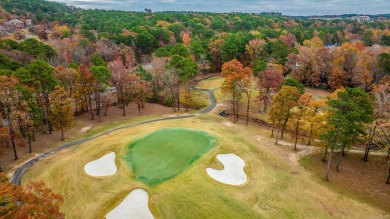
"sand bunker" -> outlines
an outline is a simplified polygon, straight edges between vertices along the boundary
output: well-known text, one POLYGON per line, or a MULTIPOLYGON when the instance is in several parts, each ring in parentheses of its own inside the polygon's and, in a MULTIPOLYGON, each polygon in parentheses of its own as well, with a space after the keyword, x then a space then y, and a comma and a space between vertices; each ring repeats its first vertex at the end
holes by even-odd
POLYGON ((109 212, 106 216, 107 219, 127 219, 131 218, 144 219, 154 218, 148 206, 148 199, 149 199, 148 195, 144 190, 140 189, 135 189, 128 195, 126 197, 118 206, 109 212))
POLYGON ((210 177, 222 183, 230 185, 240 185, 244 184, 247 180, 247 177, 243 169, 245 165, 245 162, 238 156, 234 154, 219 154, 218 156, 217 154, 217 159, 224 165, 224 169, 220 170, 215 169, 211 168, 206 168, 206 171, 210 177))
POLYGON ((112 152, 96 160, 92 161, 88 163, 84 166, 84 170, 88 175, 96 177, 105 176, 109 176, 113 175, 117 172, 117 168, 115 162, 115 156, 116 158, 115 152, 112 152))

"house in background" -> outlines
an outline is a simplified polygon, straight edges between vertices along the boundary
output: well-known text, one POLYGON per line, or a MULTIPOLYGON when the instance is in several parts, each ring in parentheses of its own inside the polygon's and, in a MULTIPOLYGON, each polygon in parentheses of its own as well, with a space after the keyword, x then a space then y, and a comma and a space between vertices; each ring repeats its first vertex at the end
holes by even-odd
POLYGON ((9 35, 8 30, 4 27, 0 25, 0 37, 3 37, 9 35))
POLYGON ((23 29, 25 27, 25 23, 17 19, 13 19, 7 22, 6 23, 7 27, 12 30, 13 29, 23 29))
POLYGON ((351 17, 351 20, 355 20, 359 22, 372 22, 373 20, 368 16, 355 16, 351 17))

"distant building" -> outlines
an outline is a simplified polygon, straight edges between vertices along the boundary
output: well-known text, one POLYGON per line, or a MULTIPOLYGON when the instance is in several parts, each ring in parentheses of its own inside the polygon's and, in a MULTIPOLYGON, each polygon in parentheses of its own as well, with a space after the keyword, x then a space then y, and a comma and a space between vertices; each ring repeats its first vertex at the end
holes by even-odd
POLYGON ((26 26, 31 27, 32 25, 32 20, 30 19, 26 19, 25 24, 26 26))
POLYGON ((7 28, 14 29, 23 29, 25 27, 25 23, 17 19, 13 19, 7 22, 6 21, 6 25, 9 27, 7 28))
POLYGON ((8 32, 6 28, 0 25, 0 37, 3 37, 8 35, 8 32))
POLYGON ((351 17, 351 20, 355 20, 359 22, 370 22, 373 20, 368 16, 355 16, 351 17))

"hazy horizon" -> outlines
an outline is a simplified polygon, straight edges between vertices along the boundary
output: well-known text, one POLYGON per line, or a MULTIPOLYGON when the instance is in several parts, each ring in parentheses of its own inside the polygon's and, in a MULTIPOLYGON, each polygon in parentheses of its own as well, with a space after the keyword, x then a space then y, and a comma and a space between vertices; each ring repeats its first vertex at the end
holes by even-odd
POLYGON ((362 14, 383 14, 390 13, 390 0, 374 0, 369 2, 361 0, 304 0, 262 0, 258 1, 252 0, 244 0, 230 1, 216 0, 212 1, 202 0, 194 0, 190 1, 186 0, 102 0, 51 0, 53 1, 60 2, 86 9, 103 9, 112 10, 135 11, 142 11, 146 8, 156 11, 192 11, 215 12, 246 12, 250 13, 271 12, 279 12, 285 15, 299 16, 318 15, 362 14))

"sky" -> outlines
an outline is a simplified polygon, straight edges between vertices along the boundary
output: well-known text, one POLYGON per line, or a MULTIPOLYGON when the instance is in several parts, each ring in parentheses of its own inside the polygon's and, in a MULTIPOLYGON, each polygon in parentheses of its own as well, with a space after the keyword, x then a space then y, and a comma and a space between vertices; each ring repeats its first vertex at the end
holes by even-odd
POLYGON ((238 0, 234 1, 230 0, 51 0, 61 2, 87 9, 109 9, 131 11, 142 11, 146 8, 156 11, 196 11, 219 12, 270 12, 280 12, 286 15, 298 16, 317 15, 361 14, 383 14, 390 13, 390 0, 256 0, 238 0))

